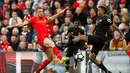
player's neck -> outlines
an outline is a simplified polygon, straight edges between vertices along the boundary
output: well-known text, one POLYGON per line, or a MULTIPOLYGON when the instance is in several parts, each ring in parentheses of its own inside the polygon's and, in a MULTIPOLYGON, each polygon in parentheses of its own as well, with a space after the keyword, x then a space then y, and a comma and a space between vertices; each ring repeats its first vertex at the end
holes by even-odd
POLYGON ((106 14, 101 14, 103 15, 99 16, 99 20, 100 19, 106 14))

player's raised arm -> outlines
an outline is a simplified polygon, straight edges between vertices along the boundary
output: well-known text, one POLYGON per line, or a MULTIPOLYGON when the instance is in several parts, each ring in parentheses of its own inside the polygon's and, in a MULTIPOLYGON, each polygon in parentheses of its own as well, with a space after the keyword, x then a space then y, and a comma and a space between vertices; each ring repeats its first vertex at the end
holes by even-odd
POLYGON ((28 21, 26 21, 20 24, 17 24, 5 27, 8 28, 18 27, 22 27, 28 24, 28 21))
POLYGON ((67 8, 64 9, 58 13, 48 18, 50 19, 47 21, 47 25, 48 24, 52 21, 56 19, 58 17, 63 13, 64 13, 67 8))

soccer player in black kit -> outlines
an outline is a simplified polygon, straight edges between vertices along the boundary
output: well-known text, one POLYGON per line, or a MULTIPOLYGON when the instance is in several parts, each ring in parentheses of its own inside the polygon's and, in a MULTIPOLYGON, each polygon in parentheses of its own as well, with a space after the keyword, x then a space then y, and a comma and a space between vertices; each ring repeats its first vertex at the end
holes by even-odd
POLYGON ((110 18, 106 15, 107 10, 105 6, 99 6, 98 9, 98 13, 97 11, 98 17, 98 22, 96 26, 94 31, 94 35, 81 35, 77 36, 74 40, 76 42, 80 40, 83 40, 88 42, 88 44, 92 44, 93 46, 93 47, 89 56, 90 60, 94 63, 100 68, 106 72, 104 73, 113 73, 109 71, 100 61, 96 59, 96 55, 97 56, 99 51, 102 49, 106 38, 106 34, 109 29, 110 25, 111 26, 115 29, 120 33, 122 37, 119 39, 123 40, 124 38, 123 34, 119 28, 113 23, 112 22, 110 18))
MULTIPOLYGON (((69 38, 68 42, 66 46, 68 48, 66 52, 67 53, 66 56, 69 57, 74 57, 72 56, 77 54, 79 49, 82 50, 84 49, 85 41, 81 40, 77 42, 73 42, 73 40, 76 36, 80 35, 84 35, 84 30, 80 28, 81 26, 81 22, 79 21, 75 21, 74 23, 74 27, 69 28, 67 34, 66 34, 69 38)), ((69 61, 66 61, 66 71, 69 71, 69 61)), ((74 67, 78 66, 77 65, 77 61, 78 62, 75 58, 75 63, 74 67)))

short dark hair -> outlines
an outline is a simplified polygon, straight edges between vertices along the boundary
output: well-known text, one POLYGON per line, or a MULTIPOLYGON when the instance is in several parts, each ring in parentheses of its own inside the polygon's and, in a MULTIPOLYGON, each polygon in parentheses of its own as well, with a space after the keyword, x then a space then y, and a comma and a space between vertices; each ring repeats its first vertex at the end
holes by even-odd
POLYGON ((106 14, 107 10, 106 6, 100 6, 98 7, 104 9, 104 10, 106 14))
POLYGON ((39 9, 44 9, 42 7, 38 7, 37 6, 36 11, 39 9))

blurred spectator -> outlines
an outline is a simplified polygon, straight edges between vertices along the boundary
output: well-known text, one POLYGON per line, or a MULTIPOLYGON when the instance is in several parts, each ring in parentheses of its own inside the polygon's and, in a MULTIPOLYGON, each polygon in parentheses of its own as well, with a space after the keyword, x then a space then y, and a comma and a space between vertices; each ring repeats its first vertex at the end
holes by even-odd
POLYGON ((60 33, 62 33, 64 28, 64 26, 68 26, 68 28, 69 28, 73 27, 73 23, 71 22, 71 18, 69 17, 65 17, 64 21, 66 22, 64 23, 63 23, 59 30, 60 33))
POLYGON ((86 14, 83 13, 81 8, 79 7, 77 7, 75 13, 73 17, 73 22, 76 21, 80 21, 82 26, 85 26, 87 17, 86 14))
POLYGON ((87 34, 92 35, 93 35, 93 30, 94 32, 95 26, 94 25, 90 25, 89 27, 89 31, 88 29, 87 34))
POLYGON ((74 4, 73 2, 73 7, 75 8, 79 7, 82 2, 85 1, 86 1, 87 4, 88 0, 75 0, 74 4))
POLYGON ((4 0, 0 0, 0 8, 2 8, 4 2, 2 1, 4 0))
POLYGON ((20 42, 23 42, 21 41, 26 42, 26 36, 24 35, 20 35, 20 42))
POLYGON ((116 50, 126 50, 126 44, 127 46, 126 41, 124 38, 124 40, 120 40, 121 35, 120 34, 118 31, 114 31, 114 36, 112 40, 110 41, 109 50, 113 51, 116 50))
POLYGON ((6 4, 9 4, 10 0, 4 0, 5 5, 6 4))
POLYGON ((25 36, 26 36, 26 42, 31 43, 32 42, 32 38, 30 37, 32 37, 32 33, 30 31, 28 26, 26 25, 27 26, 23 26, 21 34, 25 36))
POLYGON ((12 47, 14 51, 17 51, 18 47, 18 40, 16 36, 11 36, 10 46, 12 47))
POLYGON ((120 25, 121 21, 119 16, 118 15, 114 15, 113 19, 113 23, 115 23, 118 27, 120 25))
POLYGON ((6 18, 5 17, 5 14, 8 9, 9 11, 9 5, 8 4, 4 4, 2 8, 1 7, 0 12, 2 15, 2 19, 6 18))
POLYGON ((119 16, 118 11, 117 9, 113 9, 110 13, 109 11, 109 14, 111 18, 112 20, 114 16, 117 15, 119 16))
POLYGON ((64 9, 61 7, 61 3, 57 0, 54 2, 54 5, 55 9, 53 13, 55 14, 59 12, 58 10, 60 9, 60 10, 64 9))
POLYGON ((27 51, 34 51, 33 44, 31 43, 30 42, 27 46, 27 51))
POLYGON ((89 17, 93 20, 93 24, 97 24, 96 23, 97 18, 96 11, 95 9, 91 9, 90 12, 89 16, 91 16, 89 17))
POLYGON ((111 11, 116 8, 116 10, 118 6, 117 5, 116 0, 110 0, 110 11, 111 11))
POLYGON ((42 7, 42 5, 45 1, 46 3, 46 0, 33 0, 34 2, 32 8, 33 10, 36 4, 38 4, 38 6, 42 7))
POLYGON ((124 35, 127 42, 127 43, 130 42, 130 26, 128 22, 127 24, 125 24, 123 25, 124 35))
POLYGON ((7 51, 8 52, 13 52, 13 48, 10 46, 8 46, 7 51))
POLYGON ((87 10, 86 14, 87 13, 88 16, 90 14, 90 10, 93 9, 96 11, 97 10, 95 6, 95 4, 93 0, 89 0, 88 3, 87 10))
POLYGON ((1 38, 0 45, 0 49, 4 50, 2 51, 7 51, 8 45, 9 47, 9 42, 7 40, 7 36, 6 35, 2 35, 1 38))
MULTIPOLYGON (((58 28, 60 28, 64 22, 65 17, 64 14, 62 14, 57 18, 59 23, 58 24, 58 28)), ((57 13, 61 11, 63 9, 58 8, 60 9, 57 9, 57 13)))
POLYGON ((40 51, 42 50, 39 48, 41 48, 39 44, 38 43, 37 44, 38 40, 37 36, 35 36, 33 42, 32 42, 34 50, 37 51, 39 50, 40 51))
POLYGON ((5 19, 9 20, 10 18, 10 11, 6 11, 5 14, 4 19, 5 19))
POLYGON ((72 11, 70 10, 66 10, 65 15, 66 17, 70 17, 72 20, 73 16, 72 11))
POLYGON ((61 35, 62 39, 63 44, 64 43, 68 43, 66 41, 68 40, 68 36, 66 36, 68 31, 69 26, 68 28, 68 26, 64 26, 63 29, 63 31, 61 35))
POLYGON ((31 16, 32 14, 33 16, 33 12, 34 12, 31 6, 31 1, 30 0, 26 0, 25 3, 25 8, 29 10, 31 16))
POLYGON ((12 2, 11 7, 12 11, 11 9, 11 14, 12 16, 12 12, 15 11, 17 12, 18 18, 19 16, 22 20, 23 16, 23 12, 19 9, 17 7, 16 2, 12 2))
POLYGON ((24 4, 23 0, 18 0, 17 8, 20 8, 18 9, 23 10, 24 8, 24 4))
POLYGON ((47 2, 44 2, 42 5, 43 10, 49 10, 52 15, 53 13, 51 7, 50 8, 47 2))
POLYGON ((57 25, 54 25, 53 28, 54 34, 50 37, 54 40, 56 35, 59 34, 59 29, 57 25))
POLYGON ((17 13, 18 12, 14 11, 12 13, 12 18, 10 18, 9 22, 9 26, 13 25, 20 24, 22 23, 22 19, 20 17, 19 18, 17 13))
POLYGON ((93 20, 89 17, 87 19, 87 24, 85 26, 85 33, 87 33, 90 28, 91 25, 94 25, 92 24, 93 20))
POLYGON ((24 9, 24 16, 23 21, 26 21, 31 18, 31 16, 28 9, 24 9))
POLYGON ((9 20, 8 19, 4 19, 3 22, 3 27, 7 27, 9 24, 9 20))
POLYGON ((55 41, 56 46, 61 50, 62 50, 65 45, 62 41, 62 38, 60 34, 57 34, 54 41, 55 41))
POLYGON ((122 8, 121 11, 120 15, 121 17, 129 15, 128 14, 128 10, 126 8, 122 8))
POLYGON ((129 20, 127 16, 123 16, 122 18, 121 16, 121 22, 123 22, 119 25, 119 29, 123 30, 123 26, 126 24, 129 24, 129 20))
POLYGON ((119 7, 121 9, 126 7, 126 0, 120 0, 119 7))
POLYGON ((26 42, 22 41, 21 41, 18 48, 18 51, 27 51, 26 44, 26 42))
POLYGON ((19 36, 19 32, 18 28, 13 28, 12 33, 12 35, 18 37, 19 36))
POLYGON ((1 30, 1 34, 4 35, 8 36, 7 35, 8 31, 8 28, 7 30, 4 26, 1 30))

